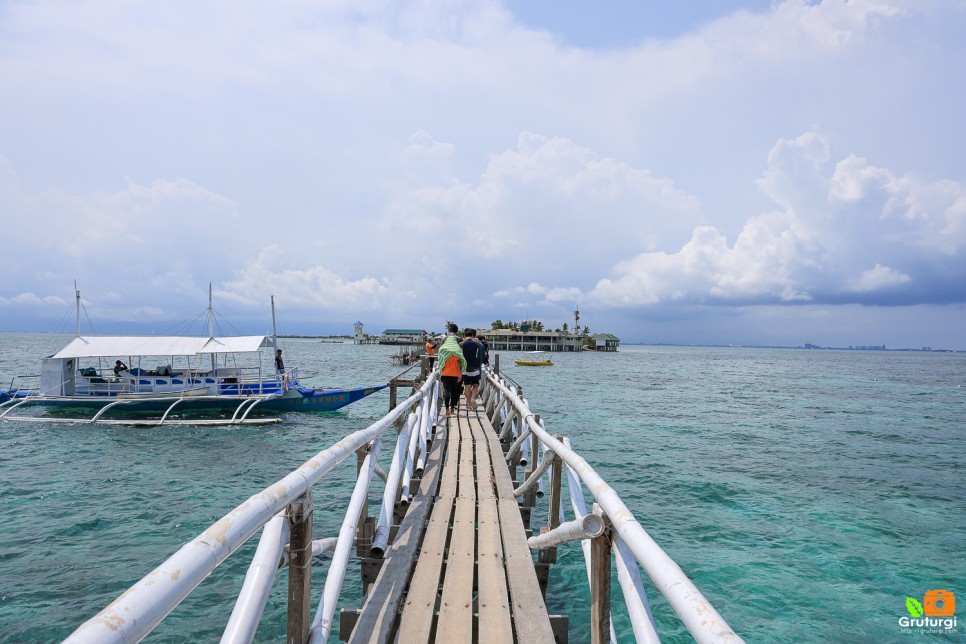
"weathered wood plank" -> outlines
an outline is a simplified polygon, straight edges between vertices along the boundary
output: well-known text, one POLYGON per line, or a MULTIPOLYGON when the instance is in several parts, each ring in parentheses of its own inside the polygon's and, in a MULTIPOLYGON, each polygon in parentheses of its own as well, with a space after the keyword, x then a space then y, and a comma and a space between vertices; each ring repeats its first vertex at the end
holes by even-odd
POLYGON ((397 640, 402 644, 411 643, 423 644, 428 641, 432 626, 435 607, 454 498, 441 496, 436 499, 425 534, 416 567, 411 579, 409 590, 404 603, 397 640))
POLYGON ((471 431, 473 435, 476 458, 477 486, 477 494, 479 499, 493 499, 497 498, 495 491, 495 482, 493 477, 491 457, 491 448, 479 418, 472 418, 470 422, 471 431))
POLYGON ((499 499, 513 499, 513 493, 514 487, 507 467, 503 458, 503 451, 497 435, 491 423, 484 417, 480 418, 482 430, 484 431, 489 446, 493 466, 492 469, 497 495, 499 499))
POLYGON ((521 644, 533 642, 552 643, 554 639, 549 618, 536 576, 532 557, 526 542, 525 532, 517 503, 511 499, 499 499, 498 505, 513 620, 517 641, 521 644))
POLYGON ((459 431, 456 417, 448 417, 447 422, 446 429, 439 428, 438 431, 446 431, 450 440, 448 440, 443 468, 440 481, 439 496, 444 497, 455 497, 457 494, 457 485, 459 454, 459 431))
POLYGON ((385 562, 360 611, 359 619, 348 642, 387 642, 393 633, 401 601, 416 561, 416 555, 426 528, 425 522, 432 507, 442 466, 442 456, 446 441, 446 432, 438 432, 426 462, 426 467, 419 491, 402 522, 394 540, 385 557, 385 562))
POLYGON ((460 417, 459 422, 460 448, 459 473, 459 481, 458 496, 475 500, 476 496, 476 479, 474 471, 474 453, 472 433, 469 426, 469 419, 460 417))
POLYGON ((506 573, 503 558, 503 550, 496 499, 479 499, 478 512, 478 546, 479 628, 479 641, 485 641, 489 644, 513 643, 513 636, 506 573))
POLYGON ((423 495, 432 497, 436 496, 442 474, 444 463, 443 457, 446 449, 449 434, 446 430, 441 428, 437 431, 433 440, 432 445, 424 466, 424 470, 417 493, 417 496, 423 495))
POLYGON ((475 498, 458 497, 455 502, 455 510, 450 544, 448 552, 436 633, 436 642, 472 642, 473 608, 473 589, 475 550, 475 498))

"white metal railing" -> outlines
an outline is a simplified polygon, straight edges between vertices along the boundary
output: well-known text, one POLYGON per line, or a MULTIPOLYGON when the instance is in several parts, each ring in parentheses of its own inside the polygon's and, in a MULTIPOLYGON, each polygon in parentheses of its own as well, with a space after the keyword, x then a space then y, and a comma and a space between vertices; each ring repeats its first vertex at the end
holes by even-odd
MULTIPOLYGON (((515 495, 523 495, 536 484, 555 459, 560 459, 566 466, 568 488, 575 517, 578 521, 587 514, 581 483, 590 491, 597 503, 597 511, 610 521, 617 553, 618 580, 624 595, 636 642, 659 642, 637 565, 641 565, 668 601, 697 642, 738 642, 742 641, 681 569, 646 532, 617 494, 580 455, 573 450, 568 439, 553 436, 546 431, 538 416, 531 411, 527 402, 519 395, 517 387, 508 383, 496 372, 486 368, 482 393, 485 409, 504 441, 514 439, 507 453, 507 462, 511 464, 523 447, 535 436, 543 447, 543 457, 540 465, 534 464, 532 476, 515 491, 515 495)), ((581 540, 591 581, 590 539, 581 540)), ((564 532, 581 539, 577 526, 570 526, 554 535, 559 540, 564 532)), ((552 518, 550 527, 555 528, 562 522, 563 508, 557 510, 560 516, 552 518)), ((545 548, 548 544, 533 536, 530 547, 545 548)), ((534 445, 530 455, 535 464, 538 451, 534 445)), ((611 640, 616 640, 611 623, 611 640)))
MULTIPOLYGON (((288 508, 311 497, 311 488, 348 456, 368 447, 368 453, 359 474, 338 538, 312 542, 312 554, 336 550, 327 573, 324 594, 311 627, 312 642, 325 641, 331 627, 335 606, 348 563, 348 553, 353 543, 355 526, 376 465, 381 437, 387 429, 414 411, 419 416, 436 408, 426 400, 438 380, 434 372, 419 389, 377 422, 364 429, 349 435, 314 456, 292 473, 245 501, 179 550, 70 635, 65 642, 134 642, 144 637, 220 564, 261 528, 262 535, 241 591, 223 636, 223 642, 246 642, 252 639, 275 577, 274 570, 287 561, 284 551, 292 524, 288 508)), ((426 448, 426 441, 420 441, 417 452, 426 448)))
MULTIPOLYGON (((329 637, 362 508, 375 473, 386 481, 371 544, 370 556, 379 557, 386 551, 395 503, 407 503, 409 477, 422 470, 437 414, 438 376, 433 371, 420 389, 371 426, 343 438, 270 487, 248 499, 187 544, 69 636, 67 642, 129 642, 141 640, 200 583, 260 528, 261 536, 221 642, 252 642, 279 568, 323 552, 333 552, 323 592, 310 624, 307 591, 304 597, 304 629, 298 641, 323 642, 329 637), (311 488, 352 453, 365 453, 337 538, 311 539, 311 488), (399 427, 388 474, 377 463, 386 429, 399 427), (289 553, 287 549, 308 523, 308 542, 289 553)), ((636 642, 659 642, 643 586, 639 565, 646 571, 698 642, 741 642, 739 638, 683 572, 640 526, 614 490, 573 450, 568 438, 551 436, 515 386, 509 385, 495 371, 484 370, 483 409, 508 445, 507 460, 513 466, 520 463, 519 454, 526 445, 530 464, 529 476, 514 493, 519 496, 536 496, 548 471, 550 475, 550 530, 531 539, 533 549, 554 548, 579 539, 592 589, 611 586, 609 562, 602 575, 599 560, 593 565, 592 547, 604 541, 613 545, 618 577, 636 642), (566 478, 574 519, 566 521, 560 499, 561 480, 566 478), (583 486, 593 493, 596 505, 589 511, 584 500, 583 486)), ((295 569, 289 572, 289 626, 291 635, 293 607, 292 588, 295 569)), ((606 609, 610 641, 618 641, 606 609)))

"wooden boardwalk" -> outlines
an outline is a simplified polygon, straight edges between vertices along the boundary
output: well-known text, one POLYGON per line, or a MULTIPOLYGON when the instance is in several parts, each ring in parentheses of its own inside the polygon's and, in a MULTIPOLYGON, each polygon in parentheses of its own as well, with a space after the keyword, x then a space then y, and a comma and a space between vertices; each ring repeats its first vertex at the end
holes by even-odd
POLYGON ((340 637, 351 642, 491 642, 495 643, 565 642, 567 638, 567 617, 548 616, 518 503, 513 496, 514 484, 504 458, 504 450, 487 416, 481 411, 461 409, 457 416, 440 419, 417 491, 407 510, 383 559, 368 564, 380 568, 358 611, 342 611, 340 637))

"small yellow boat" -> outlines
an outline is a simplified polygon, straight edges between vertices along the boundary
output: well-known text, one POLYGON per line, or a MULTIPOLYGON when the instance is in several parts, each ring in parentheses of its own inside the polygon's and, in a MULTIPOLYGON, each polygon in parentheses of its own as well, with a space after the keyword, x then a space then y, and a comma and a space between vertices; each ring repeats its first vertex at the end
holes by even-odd
POLYGON ((534 351, 532 352, 527 352, 527 358, 514 360, 518 366, 552 366, 554 364, 550 358, 549 352, 541 351, 534 351))

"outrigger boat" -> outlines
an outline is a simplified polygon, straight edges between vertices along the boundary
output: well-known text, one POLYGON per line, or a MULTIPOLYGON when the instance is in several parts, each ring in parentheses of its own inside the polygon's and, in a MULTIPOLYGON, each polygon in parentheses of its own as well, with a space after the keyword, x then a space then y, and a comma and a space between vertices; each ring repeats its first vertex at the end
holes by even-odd
POLYGON ((81 336, 79 330, 80 294, 77 290, 78 336, 60 350, 42 361, 39 385, 26 376, 15 378, 9 391, 0 391, 0 420, 59 422, 95 422, 121 424, 238 424, 280 422, 278 418, 248 417, 252 411, 330 411, 344 407, 386 387, 382 385, 349 389, 316 389, 299 383, 297 367, 277 373, 272 358, 263 366, 260 349, 278 346, 274 330, 274 298, 272 302, 273 336, 215 336, 211 295, 209 287, 209 336, 81 336), (40 406, 97 409, 93 416, 86 418, 67 418, 49 415, 25 415, 26 410, 40 406), (105 413, 119 411, 162 412, 160 418, 105 418, 105 413), (187 414, 203 410, 228 410, 219 418, 185 418, 187 414))
POLYGON ((530 352, 526 352, 527 358, 514 360, 518 366, 553 366, 554 363, 551 360, 549 352, 543 351, 532 351, 530 352))

